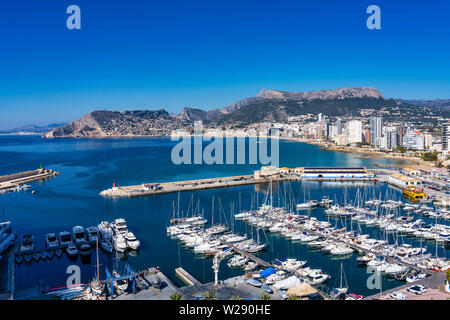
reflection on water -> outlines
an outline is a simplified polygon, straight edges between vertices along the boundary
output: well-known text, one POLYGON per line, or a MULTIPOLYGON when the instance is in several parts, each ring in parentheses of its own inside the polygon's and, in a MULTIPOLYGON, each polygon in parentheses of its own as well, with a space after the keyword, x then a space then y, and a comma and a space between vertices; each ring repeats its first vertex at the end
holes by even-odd
MULTIPOLYGON (((108 202, 110 220, 121 217, 125 218, 129 228, 141 242, 140 250, 112 257, 99 250, 100 271, 103 277, 105 268, 111 269, 118 264, 121 268, 126 261, 136 270, 157 266, 175 282, 182 285, 175 275, 174 269, 181 265, 201 282, 213 282, 212 261, 197 255, 181 246, 178 241, 168 237, 165 229, 179 200, 179 215, 187 215, 191 195, 208 220, 212 220, 211 198, 215 198, 214 219, 216 223, 231 223, 233 214, 240 209, 248 209, 262 203, 268 196, 267 185, 254 185, 180 193, 154 196, 118 199, 103 199, 98 193, 111 186, 114 181, 120 185, 246 174, 250 174, 261 165, 185 165, 177 166, 170 163, 171 140, 165 139, 78 140, 42 140, 36 137, 0 137, 0 175, 35 168, 42 162, 45 166, 61 172, 59 176, 44 182, 31 183, 34 194, 27 190, 0 196, 0 206, 6 209, 6 219, 11 220, 19 236, 29 232, 34 235, 37 248, 43 248, 46 234, 52 232, 70 231, 74 225, 91 226, 106 220, 106 202, 108 202)), ((269 242, 268 250, 259 254, 262 259, 270 261, 276 258, 294 257, 308 261, 308 267, 321 269, 332 276, 328 283, 331 287, 338 276, 342 261, 352 292, 365 295, 376 293, 367 288, 366 282, 369 275, 366 269, 357 267, 356 254, 339 260, 323 255, 321 251, 311 250, 302 243, 288 241, 276 234, 264 233, 259 234, 269 242)), ((354 201, 358 188, 361 194, 384 196, 388 189, 392 198, 401 199, 401 193, 384 185, 359 182, 346 183, 336 182, 310 182, 306 185, 301 182, 283 182, 272 186, 272 197, 274 205, 293 209, 295 203, 302 202, 305 197, 319 200, 324 196, 339 201, 354 201)), ((52 287, 64 286, 68 277, 67 268, 73 264, 80 266, 82 283, 90 281, 94 275, 96 260, 94 249, 89 261, 71 260, 65 255, 37 262, 23 263, 17 266, 16 286, 18 290, 34 286, 43 278, 52 287)), ((393 161, 380 159, 359 159, 353 155, 321 150, 317 147, 300 143, 287 143, 280 141, 280 165, 291 167, 306 166, 360 166, 373 167, 375 162, 388 163, 393 161)), ((221 263, 219 275, 221 279, 241 274, 241 270, 228 268, 227 263, 221 263)), ((256 237, 256 230, 242 221, 235 221, 233 227, 236 232, 245 232, 256 237)), ((384 236, 378 229, 361 226, 362 231, 379 238, 384 236)), ((328 218, 320 208, 311 212, 304 212, 323 220, 328 218)), ((417 239, 399 236, 400 241, 418 246, 417 239)), ((387 288, 397 285, 397 281, 384 279, 383 287, 387 288)), ((346 221, 329 219, 332 223, 342 225, 346 221)), ((435 252, 432 243, 425 243, 431 252, 435 252)), ((449 252, 438 247, 440 256, 449 252)), ((388 234, 389 242, 394 241, 393 236, 388 234)))

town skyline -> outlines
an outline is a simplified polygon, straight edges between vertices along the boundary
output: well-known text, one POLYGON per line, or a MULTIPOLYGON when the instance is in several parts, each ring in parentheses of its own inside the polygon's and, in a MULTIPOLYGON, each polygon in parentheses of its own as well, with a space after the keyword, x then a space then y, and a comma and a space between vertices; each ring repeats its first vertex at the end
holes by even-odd
POLYGON ((3 76, 0 80, 0 127, 6 129, 29 124, 45 125, 54 122, 69 122, 90 111, 99 109, 120 110, 139 108, 152 109, 165 108, 173 114, 185 107, 199 108, 206 110, 229 105, 239 100, 256 94, 263 88, 290 91, 308 91, 360 86, 373 86, 382 91, 385 97, 408 99, 449 99, 450 85, 449 44, 442 39, 449 39, 448 17, 449 5, 446 1, 434 1, 432 6, 418 2, 396 3, 381 0, 377 3, 381 10, 382 21, 380 30, 369 30, 366 25, 368 1, 356 1, 346 6, 330 1, 311 3, 287 2, 282 7, 272 1, 254 2, 201 3, 193 7, 180 2, 150 4, 136 0, 131 6, 103 1, 92 2, 80 0, 76 2, 81 9, 81 30, 66 29, 67 4, 30 3, 23 1, 3 4, 0 16, 0 35, 7 50, 0 52, 3 76), (173 5, 184 9, 174 12, 173 5), (29 21, 33 21, 33 28, 29 28, 29 21))

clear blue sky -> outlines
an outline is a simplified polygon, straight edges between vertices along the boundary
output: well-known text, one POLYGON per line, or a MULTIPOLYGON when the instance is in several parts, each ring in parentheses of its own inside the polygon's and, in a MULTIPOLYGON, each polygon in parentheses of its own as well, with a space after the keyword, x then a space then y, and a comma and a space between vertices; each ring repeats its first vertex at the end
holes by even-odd
POLYGON ((94 109, 108 109, 112 110, 165 108, 170 112, 178 112, 185 106, 207 109, 226 106, 240 99, 256 95, 262 88, 297 91, 305 91, 352 86, 375 86, 387 97, 414 98, 450 98, 450 1, 382 0, 332 0, 252 1, 248 0, 164 1, 37 0, 10 0, 0 2, 0 128, 4 129, 26 124, 42 124, 74 120, 94 109), (66 7, 72 4, 81 6, 82 30, 73 31, 66 29, 66 7), (372 4, 381 6, 382 30, 367 30, 365 9, 372 4))

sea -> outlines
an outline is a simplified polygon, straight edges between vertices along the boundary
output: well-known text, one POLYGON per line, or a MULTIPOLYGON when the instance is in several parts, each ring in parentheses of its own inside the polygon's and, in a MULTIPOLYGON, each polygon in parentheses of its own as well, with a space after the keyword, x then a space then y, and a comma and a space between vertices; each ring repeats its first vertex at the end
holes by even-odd
MULTIPOLYGON (((212 260, 196 254, 167 235, 166 229, 172 217, 201 213, 211 222, 214 212, 214 223, 227 223, 236 232, 241 232, 268 242, 267 250, 258 254, 260 258, 269 262, 275 259, 294 258, 308 261, 306 267, 319 268, 332 276, 322 290, 328 291, 339 285, 341 264, 351 293, 367 296, 403 284, 395 280, 383 278, 381 287, 373 286, 371 275, 366 268, 358 267, 355 254, 343 258, 334 258, 319 251, 310 250, 305 244, 288 240, 278 235, 254 229, 242 221, 232 219, 233 215, 242 210, 248 210, 270 200, 275 205, 289 207, 306 199, 321 200, 325 195, 339 203, 348 203, 363 195, 402 200, 401 191, 381 183, 365 182, 286 182, 274 184, 270 194, 268 185, 255 185, 128 198, 103 198, 99 193, 115 184, 119 186, 251 174, 263 164, 173 164, 170 153, 177 142, 165 137, 144 138, 92 139, 44 139, 39 136, 0 136, 0 175, 44 167, 59 171, 59 175, 50 179, 30 183, 30 189, 0 195, 0 218, 12 222, 19 241, 24 234, 31 233, 34 237, 36 248, 45 248, 45 234, 71 230, 75 226, 97 226, 101 221, 124 218, 129 228, 141 242, 140 249, 136 252, 109 255, 99 250, 100 277, 104 279, 106 269, 122 271, 127 264, 137 271, 156 266, 178 286, 184 285, 175 274, 175 268, 181 266, 202 283, 213 282, 212 260)), ((279 140, 279 163, 281 167, 361 167, 374 168, 381 166, 407 165, 401 160, 373 158, 366 159, 357 154, 322 150, 317 146, 293 141, 279 140)), ((23 262, 15 266, 15 290, 19 294, 43 281, 51 288, 64 287, 72 273, 71 265, 77 265, 81 271, 81 282, 87 283, 95 276, 97 268, 95 249, 89 260, 69 259, 66 255, 36 262, 23 262)), ((224 260, 220 265, 219 280, 243 274, 241 269, 230 269, 224 260)), ((420 247, 418 239, 401 236, 387 235, 389 242, 409 243, 420 247)), ((447 256, 448 250, 430 243, 421 243, 432 253, 441 256, 447 256)), ((361 226, 362 231, 378 239, 386 239, 385 233, 378 229, 361 226)), ((324 221, 328 219, 322 208, 303 212, 324 221)), ((357 229, 357 224, 329 218, 333 225, 357 229)))

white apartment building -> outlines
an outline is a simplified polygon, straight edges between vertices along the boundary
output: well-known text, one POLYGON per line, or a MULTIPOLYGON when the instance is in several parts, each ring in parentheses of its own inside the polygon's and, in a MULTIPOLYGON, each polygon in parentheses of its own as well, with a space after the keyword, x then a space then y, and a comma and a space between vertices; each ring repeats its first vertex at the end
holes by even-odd
POLYGON ((347 122, 347 144, 362 142, 362 122, 358 120, 352 120, 347 122))

